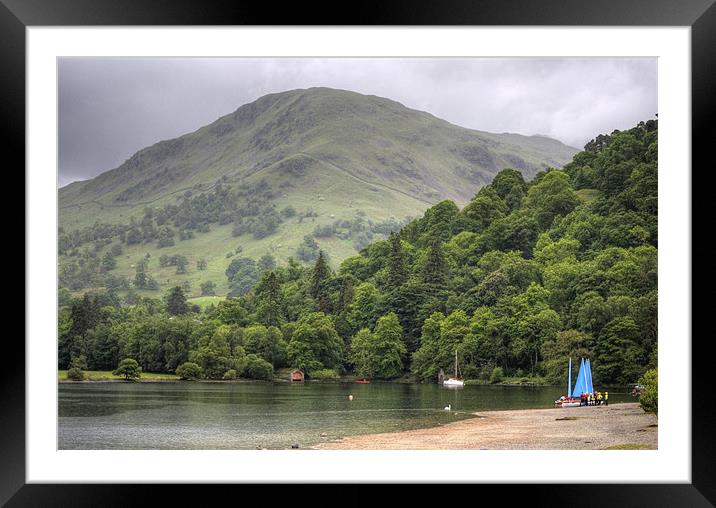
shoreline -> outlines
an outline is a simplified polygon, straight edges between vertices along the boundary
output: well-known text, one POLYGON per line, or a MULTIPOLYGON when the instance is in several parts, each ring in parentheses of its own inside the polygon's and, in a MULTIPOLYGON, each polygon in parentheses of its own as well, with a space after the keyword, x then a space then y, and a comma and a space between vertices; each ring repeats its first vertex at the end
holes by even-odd
MULTIPOLYGON (((194 383, 252 384, 261 383, 294 384, 354 384, 354 381, 337 381, 315 380, 308 380, 299 383, 284 379, 275 379, 270 381, 264 380, 242 379, 231 380, 211 379, 201 379, 187 380, 167 378, 147 378, 145 379, 131 381, 123 379, 88 379, 80 380, 58 379, 58 384, 91 384, 114 383, 140 384, 147 383, 181 383, 185 384, 194 383)), ((541 387, 559 387, 562 385, 532 385, 499 383, 497 384, 475 385, 476 386, 528 387, 538 386, 541 387)), ((424 383, 412 382, 399 382, 384 381, 371 384, 414 384, 419 385, 424 383)))
POLYGON ((658 420, 656 415, 645 413, 637 403, 614 403, 609 406, 537 409, 478 411, 472 418, 428 428, 386 433, 351 436, 318 444, 312 449, 343 450, 485 450, 494 449, 513 450, 568 449, 582 450, 627 449, 658 449, 658 420))
MULTIPOLYGON (((264 383, 325 384, 354 384, 355 380, 351 379, 341 380, 317 380, 311 379, 300 382, 294 382, 289 379, 280 378, 276 378, 272 380, 264 380, 243 378, 230 380, 216 379, 197 379, 185 380, 177 378, 144 378, 139 380, 129 381, 117 378, 102 378, 94 379, 74 380, 58 378, 58 383, 65 384, 83 384, 115 382, 128 383, 169 382, 194 383, 264 383)), ((561 385, 537 384, 504 383, 484 384, 478 384, 476 383, 469 386, 498 386, 521 387, 561 387, 561 385)), ((419 385, 431 383, 422 383, 414 381, 393 381, 377 380, 370 383, 375 385, 384 384, 414 384, 419 385)))

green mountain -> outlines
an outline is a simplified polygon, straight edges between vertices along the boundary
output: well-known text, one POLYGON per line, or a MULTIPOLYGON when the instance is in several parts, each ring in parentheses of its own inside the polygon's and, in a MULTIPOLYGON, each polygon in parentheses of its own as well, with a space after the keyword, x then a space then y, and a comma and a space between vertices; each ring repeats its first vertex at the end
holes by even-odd
POLYGON ((312 235, 334 265, 378 237, 445 198, 464 206, 503 167, 518 168, 528 180, 545 167, 562 167, 578 151, 548 137, 488 133, 459 127, 424 112, 413 110, 389 99, 340 90, 314 88, 267 95, 194 132, 142 149, 118 167, 87 181, 71 183, 59 190, 60 265, 70 267, 65 283, 73 289, 102 286, 107 275, 134 278, 137 262, 149 252, 147 270, 161 287, 187 279, 196 295, 200 282, 215 281, 218 294, 227 292, 225 271, 234 255, 257 259, 268 253, 279 262, 291 257, 311 260, 316 246, 304 238, 312 235), (186 274, 177 274, 174 265, 158 266, 158 257, 184 255, 190 263, 186 274), (89 270, 77 261, 88 254, 88 243, 94 242, 95 274, 84 274, 78 282, 74 274, 89 270), (114 251, 115 267, 103 269, 97 264, 115 242, 123 245, 114 251), (207 268, 196 274, 195 262, 201 257, 207 261, 207 268))

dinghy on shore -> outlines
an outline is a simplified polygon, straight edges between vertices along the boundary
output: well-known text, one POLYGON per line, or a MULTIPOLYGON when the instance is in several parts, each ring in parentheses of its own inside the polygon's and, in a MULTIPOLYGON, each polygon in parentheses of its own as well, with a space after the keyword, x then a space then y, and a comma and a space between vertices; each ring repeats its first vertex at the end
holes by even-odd
MULTIPOLYGON (((567 395, 562 397, 554 402, 555 407, 560 407, 564 408, 571 407, 577 407, 582 406, 578 395, 584 391, 589 391, 586 389, 587 381, 587 371, 589 368, 589 360, 587 360, 586 368, 583 358, 577 379, 577 383, 575 383, 574 391, 572 390, 571 379, 571 369, 572 363, 570 357, 568 365, 568 386, 567 395)), ((591 384, 591 372, 589 372, 588 379, 591 384)))

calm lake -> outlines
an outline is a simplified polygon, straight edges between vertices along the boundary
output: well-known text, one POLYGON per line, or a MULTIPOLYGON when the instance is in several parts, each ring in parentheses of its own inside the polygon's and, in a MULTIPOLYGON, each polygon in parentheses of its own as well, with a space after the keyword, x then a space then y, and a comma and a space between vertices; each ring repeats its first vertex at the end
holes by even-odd
MULTIPOLYGON (((434 384, 346 383, 325 384, 253 383, 144 382, 140 383, 95 383, 59 384, 58 449, 253 449, 258 448, 285 449, 296 443, 305 448, 322 441, 350 435, 396 431, 434 426, 470 417, 474 411, 497 409, 551 408, 555 399, 565 390, 558 387, 468 386, 462 389, 448 389, 434 384), (449 404, 453 409, 449 412, 442 409, 449 404)), ((609 389, 610 403, 634 401, 626 387, 609 389)))

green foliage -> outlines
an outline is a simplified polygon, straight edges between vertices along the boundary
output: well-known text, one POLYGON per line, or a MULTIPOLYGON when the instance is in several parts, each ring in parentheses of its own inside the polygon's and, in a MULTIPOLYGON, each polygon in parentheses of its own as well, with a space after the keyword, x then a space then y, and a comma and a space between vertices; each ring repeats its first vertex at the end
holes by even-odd
POLYGON ((379 310, 381 302, 381 295, 377 288, 370 282, 364 282, 355 288, 352 300, 348 307, 348 313, 347 320, 353 330, 359 330, 363 328, 367 328, 372 329, 377 321, 377 314, 379 310))
POLYGON ((230 369, 224 373, 223 378, 225 380, 234 380, 238 377, 237 372, 235 369, 230 369))
POLYGON ((188 358, 190 362, 195 363, 200 367, 204 378, 211 379, 222 379, 224 374, 228 370, 233 369, 240 371, 246 356, 244 348, 240 346, 238 341, 231 327, 220 326, 214 329, 212 335, 204 335, 197 342, 197 347, 189 352, 188 358))
POLYGON ((340 377, 337 371, 333 369, 321 369, 319 370, 313 371, 308 374, 308 378, 315 380, 338 380, 340 377))
POLYGON ((75 357, 71 360, 70 365, 70 369, 86 370, 87 368, 87 360, 85 356, 84 355, 80 355, 77 357, 75 357))
POLYGON ((527 210, 533 213, 541 228, 545 229, 549 227, 556 216, 564 216, 571 212, 577 205, 579 201, 572 187, 568 174, 557 170, 550 170, 539 179, 530 187, 524 200, 524 205, 527 210))
POLYGON ((243 333, 243 342, 246 352, 258 355, 269 362, 275 368, 281 367, 285 365, 287 356, 287 345, 283 338, 283 335, 280 329, 274 326, 267 327, 260 325, 253 325, 246 328, 243 333))
POLYGON ((179 315, 186 314, 189 312, 189 308, 184 291, 181 287, 175 286, 174 288, 170 289, 165 298, 165 302, 167 313, 174 316, 179 315))
POLYGON ((183 380, 194 380, 202 378, 202 370, 200 366, 195 363, 191 362, 184 362, 176 368, 176 373, 179 378, 183 380))
POLYGON ((508 213, 508 207, 503 198, 498 193, 494 187, 494 181, 492 186, 483 187, 471 201, 463 209, 460 214, 461 216, 460 225, 462 229, 473 232, 482 232, 488 228, 490 224, 497 219, 502 218, 508 213))
POLYGON ((326 367, 334 369, 340 366, 343 354, 343 343, 337 333, 330 317, 320 312, 313 312, 302 317, 298 322, 292 334, 288 347, 289 364, 306 372, 316 371, 326 367))
POLYGON ((493 384, 499 383, 503 381, 504 377, 504 372, 502 368, 503 367, 495 367, 492 371, 489 380, 490 383, 493 384))
POLYGON ((254 284, 259 280, 260 274, 258 267, 255 261, 250 258, 243 257, 233 259, 225 272, 228 279, 228 283, 230 290, 230 296, 239 296, 244 294, 249 291, 254 284))
POLYGON ((202 296, 208 296, 215 295, 216 288, 216 284, 212 281, 206 281, 202 283, 200 287, 202 296))
POLYGON ((658 414, 658 370, 655 368, 647 371, 640 377, 639 382, 643 387, 639 397, 640 405, 645 412, 658 414))
POLYGON ((271 254, 265 254, 258 260, 257 265, 260 271, 275 269, 276 265, 276 260, 271 254))
POLYGON ((350 360, 353 365, 357 375, 365 377, 373 377, 375 360, 372 350, 375 340, 371 331, 367 328, 361 328, 351 340, 350 360))
POLYGON ((390 246, 390 252, 387 261, 387 273, 386 280, 387 286, 391 289, 397 288, 407 280, 408 274, 405 256, 399 235, 395 233, 391 233, 389 238, 390 246))
POLYGON ((321 250, 314 266, 311 279, 310 292, 311 295, 318 304, 319 310, 326 312, 330 311, 328 300, 328 285, 331 275, 331 271, 328 265, 323 252, 321 250))
POLYGON ((444 288, 447 282, 449 274, 449 268, 444 255, 441 242, 436 239, 430 242, 429 247, 426 253, 422 269, 423 281, 426 285, 439 289, 444 288))
POLYGON ((243 372, 244 376, 252 379, 265 380, 272 380, 274 372, 272 364, 257 355, 249 354, 246 357, 244 370, 243 372))
POLYGON ((102 259, 101 266, 102 271, 106 272, 112 270, 116 267, 117 263, 115 258, 109 250, 104 255, 102 259))
POLYGON ((625 317, 617 317, 608 323, 601 331, 595 349, 595 355, 593 372, 595 381, 602 382, 606 379, 622 384, 628 384, 638 378, 647 362, 643 349, 639 347, 639 330, 636 324, 632 319, 625 317))
POLYGON ((284 304, 279 281, 275 271, 265 272, 260 283, 256 287, 256 292, 258 299, 258 304, 256 316, 257 320, 263 324, 276 327, 282 325, 285 321, 284 304))
POLYGON ((435 361, 439 353, 441 338, 441 332, 442 324, 445 319, 444 315, 440 313, 433 313, 424 323, 422 328, 421 343, 420 348, 412 355, 412 366, 413 374, 419 379, 425 381, 432 380, 436 380, 440 367, 439 363, 435 361))
POLYGON ((132 380, 139 379, 142 371, 142 369, 136 360, 131 358, 126 358, 121 361, 117 367, 113 372, 113 374, 119 376, 123 376, 125 380, 132 380))
POLYGON ((355 367, 357 375, 368 378, 377 378, 390 379, 400 376, 403 371, 403 357, 407 351, 402 339, 402 328, 395 313, 391 313, 379 319, 373 333, 365 328, 360 330, 353 339, 351 346, 351 360, 355 367))
POLYGON ((85 376, 83 371, 77 367, 73 367, 67 370, 67 379, 75 381, 80 381, 84 380, 85 376))
POLYGON ((227 299, 219 303, 214 312, 215 316, 220 322, 228 324, 245 325, 250 323, 248 312, 239 298, 227 298, 227 299))
MULTIPOLYGON (((268 367, 298 367, 309 373, 327 369, 343 372, 352 369, 364 377, 394 378, 410 369, 417 379, 434 382, 440 369, 451 374, 456 351, 463 374, 485 382, 502 378, 511 382, 563 382, 568 358, 591 357, 595 384, 632 383, 657 364, 658 298, 656 123, 645 122, 630 130, 596 138, 562 170, 548 169, 527 183, 518 170, 504 169, 461 210, 453 201, 443 200, 397 231, 399 220, 374 221, 348 197, 343 204, 351 213, 326 223, 324 204, 329 196, 311 194, 322 206, 303 202, 293 205, 309 212, 279 214, 267 203, 274 199, 270 183, 192 192, 175 199, 174 208, 147 208, 141 221, 131 220, 127 227, 97 224, 80 233, 62 233, 60 248, 71 262, 60 264, 61 304, 58 315, 59 367, 68 368, 72 360, 84 356, 89 369, 109 369, 122 358, 135 358, 144 371, 172 372, 187 361, 199 365, 202 377, 219 380, 231 369, 241 375, 268 379, 268 367), (180 278, 196 287, 226 268, 226 280, 216 286, 231 291, 228 298, 190 315, 175 288, 169 292, 178 305, 164 305, 144 291, 158 284, 152 275, 165 279, 182 264, 181 254, 158 254, 159 270, 146 248, 166 226, 179 233, 179 243, 190 241, 187 231, 199 232, 215 220, 239 229, 241 235, 261 233, 260 221, 275 214, 304 234, 313 230, 320 238, 321 248, 312 234, 305 236, 303 245, 268 243, 241 258, 235 248, 223 266, 213 256, 205 269, 180 278), (340 253, 343 260, 334 273, 326 253, 342 240, 363 236, 360 254, 340 253), (99 281, 115 289, 72 298, 72 293, 99 281), (124 235, 126 256, 104 255, 117 235, 124 235), (131 290, 124 262, 142 256, 132 269, 135 289, 122 298, 116 292, 131 290), (102 259, 114 256, 119 264, 109 273, 101 267, 102 259), (280 256, 294 252, 307 266, 280 256)), ((284 169, 299 179, 316 162, 307 157, 290 158, 284 169)), ((466 152, 473 161, 483 160, 486 153, 474 145, 466 152)), ((218 257, 228 249, 216 236, 218 257)), ((293 178, 280 188, 286 192, 299 182, 293 178)), ((246 235, 240 242, 250 250, 246 235)))
POLYGON ((592 356, 593 339, 591 335, 577 330, 570 329, 561 331, 550 337, 546 338, 543 344, 542 349, 543 354, 546 359, 543 365, 544 374, 548 381, 554 384, 562 384, 568 373, 568 362, 569 358, 575 359, 582 358, 587 358, 592 356))
POLYGON ((201 346, 195 350, 191 351, 189 355, 190 362, 196 364, 200 367, 204 377, 208 379, 222 379, 224 373, 228 370, 236 366, 236 362, 228 353, 228 351, 223 353, 215 349, 207 346, 201 346))
POLYGON ((296 254, 297 252, 298 259, 306 263, 313 261, 318 258, 320 248, 313 237, 314 236, 305 235, 302 242, 297 249, 296 254))
MULTIPOLYGON (((500 198, 506 201, 510 195, 514 196, 518 194, 518 190, 523 196, 526 191, 528 186, 524 179, 523 175, 520 171, 510 168, 506 168, 496 174, 492 181, 491 187, 500 198)), ((520 204, 518 200, 513 206, 509 206, 510 210, 519 207, 520 204)))

